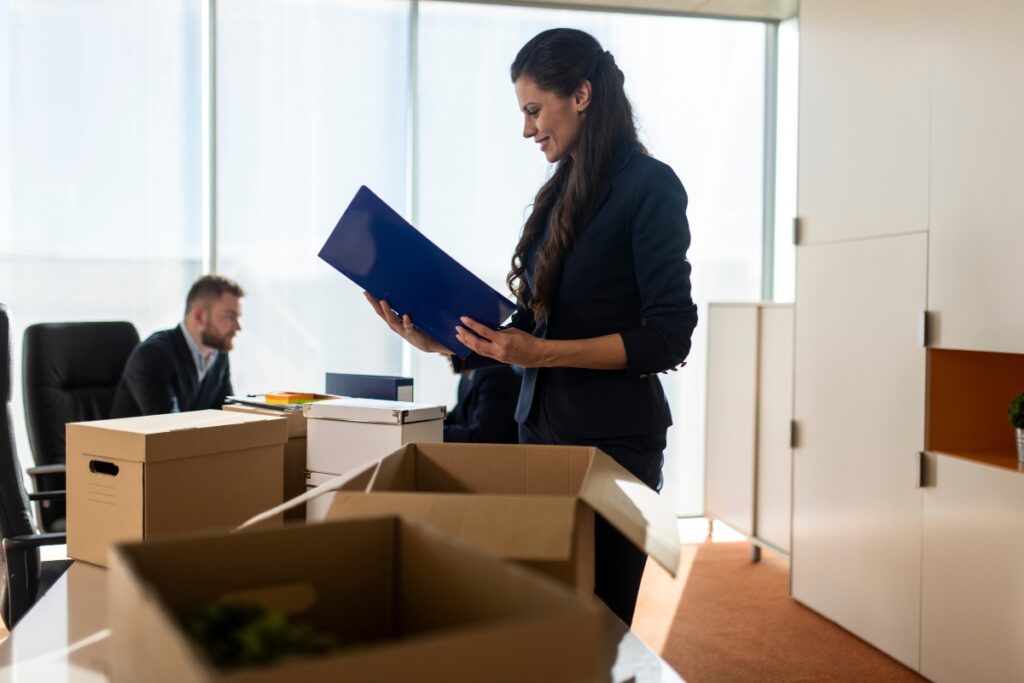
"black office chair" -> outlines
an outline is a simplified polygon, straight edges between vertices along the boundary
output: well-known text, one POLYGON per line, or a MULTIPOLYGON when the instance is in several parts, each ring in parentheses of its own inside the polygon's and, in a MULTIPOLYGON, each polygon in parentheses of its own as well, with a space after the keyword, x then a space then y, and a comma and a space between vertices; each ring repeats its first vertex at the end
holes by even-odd
MULTIPOLYGON (((26 421, 35 467, 28 468, 36 491, 64 490, 65 486, 65 423, 109 418, 114 395, 128 357, 139 341, 138 333, 131 322, 77 322, 73 323, 42 323, 29 326, 23 336, 23 387, 26 421)), ((64 502, 46 500, 36 509, 43 532, 62 531, 66 528, 64 502)))
POLYGON ((29 510, 29 500, 64 500, 64 490, 30 494, 26 494, 12 429, 11 408, 11 383, 10 324, 7 307, 0 303, 0 396, 3 400, 3 408, 0 412, 0 566, 0 617, 8 629, 12 629, 20 619, 70 565, 68 560, 40 562, 40 546, 66 543, 66 536, 62 533, 36 534, 29 510))

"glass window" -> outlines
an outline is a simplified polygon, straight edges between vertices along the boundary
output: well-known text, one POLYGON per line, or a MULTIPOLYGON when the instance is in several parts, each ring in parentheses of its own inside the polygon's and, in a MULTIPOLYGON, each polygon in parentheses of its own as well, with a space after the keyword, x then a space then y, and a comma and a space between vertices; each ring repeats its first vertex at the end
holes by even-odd
MULTIPOLYGON (((530 9, 445 2, 421 2, 419 11, 417 219, 423 232, 503 293, 510 259, 530 203, 549 170, 543 156, 521 136, 522 121, 507 70, 519 47, 539 31, 556 26, 578 27, 593 34, 611 51, 625 74, 627 91, 634 105, 642 139, 653 155, 672 166, 689 191, 694 295, 703 315, 708 300, 760 298, 763 173, 765 26, 759 23, 583 11, 530 9)), ((665 493, 674 499, 679 514, 700 514, 703 509, 703 471, 705 336, 702 325, 697 331, 687 368, 663 377, 676 425, 669 431, 665 493)), ((450 403, 456 380, 443 361, 416 353, 414 363, 418 396, 450 403)))
POLYGON ((31 460, 22 419, 20 381, 21 334, 27 325, 37 322, 116 319, 133 321, 143 337, 156 329, 173 326, 181 319, 187 289, 200 270, 198 2, 158 0, 98 0, 86 3, 63 0, 0 0, 0 291, 13 316, 15 421, 19 452, 24 463, 31 460))
POLYGON ((408 1, 268 0, 222 0, 217 3, 217 216, 218 272, 238 280, 247 292, 242 323, 244 330, 232 354, 233 385, 238 392, 323 389, 325 371, 397 374, 401 369, 401 341, 373 313, 355 286, 316 256, 320 248, 359 186, 365 184, 401 213, 406 211, 409 9, 408 1))

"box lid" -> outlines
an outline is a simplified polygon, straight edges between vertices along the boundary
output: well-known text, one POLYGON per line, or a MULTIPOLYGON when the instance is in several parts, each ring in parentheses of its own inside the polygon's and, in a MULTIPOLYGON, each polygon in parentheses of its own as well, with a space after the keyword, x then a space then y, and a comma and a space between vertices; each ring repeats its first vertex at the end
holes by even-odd
POLYGON ((288 436, 288 426, 285 418, 216 410, 198 411, 73 423, 67 425, 68 432, 75 431, 77 447, 91 455, 138 462, 156 462, 286 443, 288 436))
POLYGON ((446 415, 446 407, 432 404, 355 398, 338 398, 303 405, 303 412, 308 418, 329 419, 354 422, 388 424, 402 424, 444 419, 446 415))
POLYGON ((226 403, 221 410, 283 418, 287 420, 288 426, 288 439, 306 436, 307 432, 306 418, 301 410, 277 410, 273 408, 235 403, 226 403))

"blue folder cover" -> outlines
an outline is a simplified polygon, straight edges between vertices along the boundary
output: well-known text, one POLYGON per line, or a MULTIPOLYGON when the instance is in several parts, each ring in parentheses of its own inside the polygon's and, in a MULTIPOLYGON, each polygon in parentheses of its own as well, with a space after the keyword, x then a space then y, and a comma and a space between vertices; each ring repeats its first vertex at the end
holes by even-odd
POLYGON ((416 326, 460 358, 466 358, 472 352, 457 340, 454 327, 461 324, 459 316, 466 316, 495 329, 515 311, 514 304, 485 283, 435 245, 366 187, 361 186, 319 253, 321 258, 375 297, 387 301, 400 316, 408 313, 416 326))

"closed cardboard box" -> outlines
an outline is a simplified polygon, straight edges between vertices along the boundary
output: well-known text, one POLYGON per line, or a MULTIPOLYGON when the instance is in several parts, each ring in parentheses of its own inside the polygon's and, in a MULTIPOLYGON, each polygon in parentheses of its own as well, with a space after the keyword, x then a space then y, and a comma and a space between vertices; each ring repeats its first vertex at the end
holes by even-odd
MULTIPOLYGON (((307 420, 301 410, 279 410, 239 404, 225 404, 222 409, 226 411, 273 417, 281 417, 287 420, 288 430, 288 439, 284 446, 283 489, 284 500, 289 500, 302 494, 306 489, 307 429, 307 420)), ((286 521, 301 520, 305 518, 304 510, 300 507, 289 511, 284 517, 286 521)))
POLYGON ((342 475, 390 453, 405 443, 443 441, 443 425, 446 413, 444 406, 372 399, 340 398, 303 405, 303 411, 307 418, 307 469, 312 472, 333 475, 342 475))
POLYGON ((281 503, 283 496, 283 449, 287 436, 287 422, 281 418, 211 410, 67 424, 66 430, 68 555, 73 558, 104 566, 112 542, 155 538, 199 529, 231 528, 260 511, 281 503))
POLYGON ((583 596, 594 592, 594 514, 599 514, 637 546, 674 575, 678 566, 680 542, 675 514, 665 500, 597 448, 564 446, 420 443, 406 445, 359 472, 334 479, 267 514, 270 519, 289 506, 326 497, 327 520, 398 513, 421 519, 499 558, 515 560, 575 588, 583 596))
POLYGON ((107 648, 112 681, 194 682, 345 681, 384 683, 411 681, 426 683, 508 683, 524 681, 577 682, 609 681, 616 648, 609 640, 607 615, 591 600, 585 602, 555 583, 494 559, 438 531, 410 520, 385 517, 118 546, 111 553, 108 599, 112 636, 107 648), (291 621, 329 632, 351 647, 302 658, 295 657, 254 668, 226 671, 214 668, 179 626, 183 618, 205 605, 231 601, 253 602, 285 612, 291 621))

